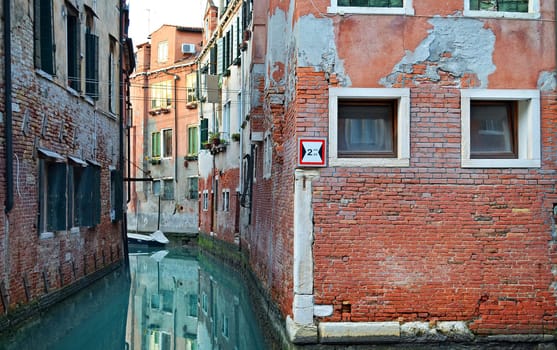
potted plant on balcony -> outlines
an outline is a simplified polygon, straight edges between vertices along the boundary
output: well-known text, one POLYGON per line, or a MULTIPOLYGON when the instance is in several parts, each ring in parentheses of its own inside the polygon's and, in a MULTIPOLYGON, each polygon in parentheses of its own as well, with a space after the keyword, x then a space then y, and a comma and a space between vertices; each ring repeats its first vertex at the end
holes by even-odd
POLYGON ((218 132, 214 132, 210 134, 209 138, 209 142, 216 146, 218 146, 221 142, 220 135, 218 132))

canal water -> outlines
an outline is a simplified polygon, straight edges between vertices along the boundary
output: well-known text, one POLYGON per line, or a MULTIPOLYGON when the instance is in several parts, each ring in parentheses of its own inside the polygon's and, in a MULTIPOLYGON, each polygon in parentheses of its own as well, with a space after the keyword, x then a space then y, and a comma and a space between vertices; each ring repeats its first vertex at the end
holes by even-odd
POLYGON ((122 268, 98 281, 91 286, 54 306, 45 313, 6 335, 0 337, 0 350, 66 350, 202 350, 207 349, 254 350, 270 348, 265 342, 261 329, 256 320, 245 283, 232 269, 219 263, 193 249, 178 248, 166 250, 130 249, 130 272, 122 268))

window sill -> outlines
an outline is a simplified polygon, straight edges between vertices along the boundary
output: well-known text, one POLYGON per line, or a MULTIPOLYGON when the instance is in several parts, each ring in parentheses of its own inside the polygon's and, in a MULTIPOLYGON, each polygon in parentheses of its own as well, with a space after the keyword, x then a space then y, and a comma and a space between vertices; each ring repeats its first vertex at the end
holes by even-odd
POLYGON ((486 18, 494 18, 517 19, 540 19, 540 13, 538 12, 525 13, 521 12, 509 12, 487 11, 464 10, 463 14, 465 17, 486 18))
POLYGON ((332 158, 328 160, 331 167, 410 167, 410 158, 332 158))
POLYGON ((541 160, 537 159, 461 159, 461 166, 464 168, 541 168, 541 160))
POLYGON ((39 236, 39 239, 43 240, 44 239, 50 239, 54 238, 54 232, 41 232, 39 236))
POLYGON ((80 232, 80 228, 78 227, 72 227, 70 230, 70 234, 79 234, 80 232))

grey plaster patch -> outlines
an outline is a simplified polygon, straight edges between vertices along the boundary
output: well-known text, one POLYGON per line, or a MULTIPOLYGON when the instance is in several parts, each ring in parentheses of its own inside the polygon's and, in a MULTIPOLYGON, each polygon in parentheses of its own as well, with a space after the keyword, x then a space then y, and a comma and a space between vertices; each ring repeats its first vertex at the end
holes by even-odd
POLYGON ((402 73, 413 74, 413 64, 427 63, 426 71, 423 76, 416 76, 416 78, 426 78, 432 81, 439 81, 438 70, 449 72, 456 77, 460 77, 466 73, 476 73, 482 88, 486 88, 488 84, 488 76, 495 71, 496 67, 493 63, 492 57, 495 43, 495 35, 491 30, 483 28, 484 23, 478 20, 466 18, 433 18, 428 21, 433 27, 426 38, 418 45, 414 51, 408 51, 388 76, 380 80, 381 84, 387 87, 392 87, 397 81, 398 75, 402 73))
POLYGON ((267 51, 267 65, 269 69, 270 76, 268 81, 272 81, 279 84, 284 84, 284 81, 273 81, 273 73, 276 63, 280 62, 286 66, 288 62, 288 52, 291 46, 290 40, 292 40, 292 33, 291 26, 287 18, 287 14, 278 8, 273 15, 269 17, 268 26, 267 51))
POLYGON ((298 46, 297 58, 299 67, 314 67, 329 74, 336 73, 337 78, 342 86, 351 86, 350 78, 345 74, 343 60, 339 59, 338 51, 336 46, 333 21, 328 18, 316 18, 312 15, 308 15, 300 18, 297 23, 294 30, 298 46))
POLYGON ((540 73, 537 83, 537 86, 540 91, 551 91, 556 89, 557 87, 557 76, 556 72, 552 71, 545 71, 540 73))

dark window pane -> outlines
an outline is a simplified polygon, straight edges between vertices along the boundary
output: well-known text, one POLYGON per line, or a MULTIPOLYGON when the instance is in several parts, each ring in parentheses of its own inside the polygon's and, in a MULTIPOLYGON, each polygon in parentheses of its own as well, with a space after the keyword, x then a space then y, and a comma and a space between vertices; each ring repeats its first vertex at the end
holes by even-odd
POLYGON ((51 231, 62 230, 66 229, 66 163, 47 163, 47 203, 46 207, 47 215, 47 230, 51 231))
POLYGON ((394 113, 395 106, 393 101, 377 102, 372 101, 368 102, 339 102, 338 113, 338 152, 339 156, 350 157, 396 157, 396 144, 394 131, 395 121, 394 113))
POLYGON ((403 0, 338 0, 337 4, 338 6, 361 7, 383 7, 387 8, 392 7, 403 7, 403 0))
POLYGON ((91 34, 86 34, 85 39, 86 37, 86 94, 94 99, 98 99, 98 84, 99 86, 98 64, 99 56, 98 58, 99 37, 95 35, 91 34))
POLYGON ((172 130, 170 129, 166 129, 168 130, 163 130, 163 144, 164 148, 163 152, 163 157, 172 157, 173 153, 172 151, 173 147, 172 142, 172 130))
POLYGON ((470 143, 471 156, 474 158, 516 158, 515 133, 515 117, 516 103, 511 101, 506 102, 502 101, 500 102, 472 102, 471 107, 470 130, 470 143))
POLYGON ((470 0, 470 10, 494 11, 515 12, 528 12, 529 0, 470 0))

